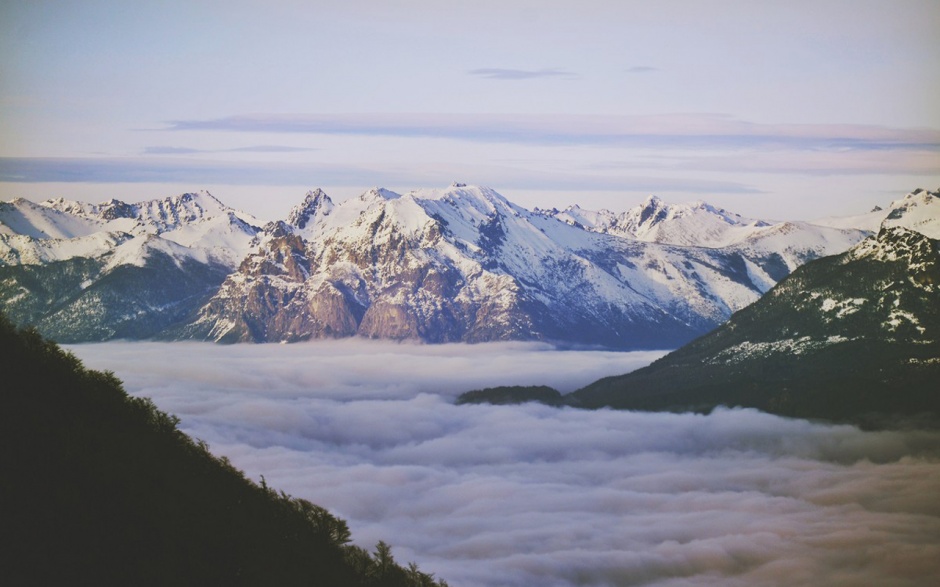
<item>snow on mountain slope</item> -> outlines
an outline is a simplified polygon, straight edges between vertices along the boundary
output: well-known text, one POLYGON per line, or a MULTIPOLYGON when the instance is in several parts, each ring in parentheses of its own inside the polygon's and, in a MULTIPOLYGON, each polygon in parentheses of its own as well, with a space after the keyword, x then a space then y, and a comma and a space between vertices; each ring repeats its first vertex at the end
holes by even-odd
POLYGON ((687 204, 667 204, 656 196, 649 196, 644 203, 623 213, 617 214, 608 210, 592 211, 573 206, 559 212, 554 210, 543 213, 573 225, 580 226, 590 231, 613 234, 646 242, 690 246, 724 247, 743 240, 758 230, 769 225, 766 221, 745 218, 702 202, 687 204))
POLYGON ((117 337, 148 338, 183 320, 204 303, 248 252, 259 229, 244 220, 251 217, 227 208, 206 192, 132 204, 113 200, 96 205, 59 199, 37 204, 20 200, 0 205, 0 299, 4 300, 4 312, 18 323, 35 325, 46 335, 61 341, 102 340, 117 337))
POLYGON ((650 196, 644 204, 628 211, 620 220, 617 229, 642 241, 691 246, 723 247, 739 241, 754 233, 756 229, 768 226, 767 222, 746 218, 709 205, 703 202, 696 202, 692 204, 667 204, 655 196, 650 196))
POLYGON ((82 215, 76 215, 17 197, 14 201, 0 203, 0 233, 10 235, 20 235, 38 239, 68 239, 85 236, 105 230, 103 221, 82 215))
POLYGON ((148 201, 132 206, 136 213, 134 217, 146 224, 152 223, 163 233, 204 219, 222 215, 231 210, 206 191, 195 193, 186 193, 175 197, 148 201))
POLYGON ((206 262, 216 262, 232 268, 236 267, 252 247, 259 228, 243 220, 241 216, 230 210, 226 210, 217 215, 183 223, 174 229, 160 234, 162 238, 195 251, 204 252, 206 262))
POLYGON ((768 279, 770 287, 798 267, 813 259, 840 253, 860 242, 869 234, 864 230, 848 228, 844 229, 818 226, 804 222, 784 222, 761 228, 726 249, 736 251, 749 260, 757 263, 768 279))
POLYGON ((210 264, 210 259, 204 250, 190 248, 156 235, 148 235, 125 240, 109 251, 102 272, 106 273, 117 267, 124 266, 130 266, 145 267, 154 253, 161 253, 171 260, 178 268, 186 260, 191 260, 201 264, 210 264))
MULTIPOLYGON (((312 337, 357 335, 386 338, 411 338, 435 342, 516 339, 536 339, 637 348, 676 345, 719 324, 734 311, 754 301, 770 287, 789 261, 767 255, 771 242, 787 252, 780 237, 733 248, 684 247, 627 239, 614 234, 590 231, 547 214, 523 209, 490 188, 455 184, 447 188, 415 190, 402 195, 377 188, 335 206, 322 191, 309 192, 302 204, 292 210, 286 223, 268 225, 256 248, 202 310, 186 335, 217 340, 294 340, 312 337)), ((793 259, 812 257, 822 245, 813 243, 793 259)))
POLYGON ((754 298, 755 292, 751 284, 727 281, 718 267, 727 260, 712 257, 709 251, 680 249, 656 244, 636 245, 614 235, 592 233, 516 206, 497 193, 486 188, 458 187, 437 194, 427 190, 414 193, 430 213, 446 220, 448 230, 471 251, 483 255, 482 263, 493 265, 514 276, 548 304, 560 292, 614 304, 649 306, 662 310, 666 305, 674 312, 677 299, 707 315, 720 315, 727 309, 754 298), (498 255, 492 255, 491 248, 498 245, 498 255), (490 245, 475 249, 475 242, 490 245))
MULTIPOLYGON (((94 306, 93 300, 119 300, 131 283, 160 295, 138 301, 134 313, 173 307, 172 317, 196 316, 172 325, 166 313, 151 328, 168 327, 165 336, 232 341, 290 341, 314 337, 357 336, 428 341, 545 340, 623 348, 675 347, 723 323, 733 312, 752 303, 795 268, 815 258, 842 252, 866 237, 865 230, 796 222, 769 222, 744 218, 706 204, 669 205, 654 197, 626 213, 592 212, 574 206, 563 212, 527 211, 490 188, 455 184, 443 189, 418 189, 401 195, 378 187, 336 205, 322 190, 313 190, 282 220, 258 228, 257 222, 203 192, 130 205, 116 200, 99 204, 52 200, 39 205, 14 201, 0 208, 0 292, 21 301, 35 279, 52 284, 55 270, 73 275, 23 308, 22 313, 53 323, 56 304, 72 295, 71 313, 94 306), (185 302, 167 284, 189 278, 185 302)), ((930 214, 921 214, 929 199, 919 196, 889 212, 904 221, 930 226, 930 214)), ((94 332, 124 332, 98 321, 94 332)), ((68 336, 81 336, 77 325, 68 336)))
POLYGON ((756 279, 769 280, 770 285, 809 259, 841 252, 877 230, 880 222, 855 222, 821 224, 802 222, 779 222, 746 218, 702 202, 687 204, 668 204, 655 196, 649 196, 643 204, 620 214, 604 210, 596 212, 573 206, 561 212, 554 210, 540 213, 593 232, 612 234, 641 241, 664 244, 717 248, 735 248, 752 256, 764 256, 780 253, 778 267, 765 275, 755 275, 756 279))
POLYGON ((127 250, 146 251, 145 242, 166 252, 206 263, 219 263, 234 269, 249 250, 253 239, 259 230, 257 219, 229 208, 205 191, 134 204, 129 204, 116 200, 95 204, 58 199, 48 200, 39 204, 20 199, 0 205, 0 261, 9 264, 24 263, 37 264, 70 259, 76 257, 100 257, 114 253, 119 245, 124 249, 108 261, 109 268, 124 263, 140 265, 127 250), (158 244, 155 238, 167 240, 183 247, 158 244), (136 246, 124 245, 128 239, 143 238, 136 246))
POLYGON ((61 198, 48 200, 39 205, 79 218, 109 222, 122 219, 135 220, 160 232, 174 229, 184 224, 193 222, 204 218, 217 216, 231 210, 208 192, 202 191, 194 193, 186 193, 176 196, 137 203, 126 203, 115 199, 97 204, 66 200, 61 198))
POLYGON ((308 192, 305 197, 304 201, 290 210, 286 222, 297 229, 302 231, 309 225, 313 228, 324 217, 332 212, 334 205, 332 201, 327 194, 320 189, 316 189, 308 192))
POLYGON ((603 210, 597 213, 574 206, 561 212, 555 211, 541 212, 544 216, 556 218, 569 224, 592 232, 616 235, 644 242, 693 247, 706 247, 736 252, 743 258, 751 282, 762 294, 797 267, 814 258, 840 253, 865 238, 871 232, 857 227, 821 226, 804 222, 773 222, 742 217, 702 202, 690 204, 668 204, 655 196, 650 196, 643 204, 621 214, 603 210))
POLYGON ((866 214, 844 217, 826 218, 813 221, 816 225, 841 228, 857 228, 867 230, 873 233, 878 231, 881 227, 904 227, 918 232, 934 239, 940 239, 940 190, 933 191, 918 189, 893 202, 885 209, 877 208, 866 214))
POLYGON ((89 258, 100 258, 112 251, 122 243, 135 237, 125 232, 96 232, 89 235, 72 238, 51 238, 39 239, 26 235, 16 235, 0 234, 0 265, 42 265, 58 261, 65 261, 76 257, 89 258))
POLYGON ((889 211, 881 225, 882 228, 902 227, 913 230, 933 239, 940 239, 940 190, 932 192, 925 190, 916 190, 900 200, 892 202, 889 211))

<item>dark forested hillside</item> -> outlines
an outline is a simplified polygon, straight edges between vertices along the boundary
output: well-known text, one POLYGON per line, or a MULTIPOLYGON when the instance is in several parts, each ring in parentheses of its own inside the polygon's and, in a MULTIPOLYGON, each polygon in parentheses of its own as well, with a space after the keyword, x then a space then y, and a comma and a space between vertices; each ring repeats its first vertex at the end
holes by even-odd
POLYGON ((264 585, 409 586, 444 585, 411 565, 406 569, 396 564, 386 543, 380 541, 373 554, 351 544, 347 524, 318 506, 252 482, 223 459, 212 456, 203 443, 193 441, 176 428, 177 418, 158 411, 149 400, 129 397, 113 374, 84 369, 79 360, 32 331, 18 331, 0 314, 0 542, 0 576, 6 585, 264 585))

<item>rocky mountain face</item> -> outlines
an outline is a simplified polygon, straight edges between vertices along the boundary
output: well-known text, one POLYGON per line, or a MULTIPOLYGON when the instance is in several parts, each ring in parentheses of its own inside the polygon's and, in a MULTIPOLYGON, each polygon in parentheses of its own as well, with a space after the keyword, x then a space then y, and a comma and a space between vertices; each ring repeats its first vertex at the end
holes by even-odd
POLYGON ((795 233, 780 250, 768 250, 742 240, 736 247, 708 248, 645 242, 562 222, 551 215, 522 209, 491 189, 456 184, 444 190, 417 190, 403 195, 377 189, 336 205, 323 192, 311 192, 284 222, 268 225, 257 246, 200 311, 199 316, 180 336, 225 341, 269 341, 357 335, 371 338, 414 339, 432 342, 511 340, 542 340, 623 348, 659 348, 675 346, 719 325, 734 311, 755 300, 782 275, 809 258, 845 249, 865 236, 860 230, 815 228, 816 240, 795 233))
POLYGON ((187 319, 210 297, 247 251, 258 230, 250 217, 226 207, 206 192, 135 204, 113 201, 95 205, 56 199, 39 204, 20 199, 0 204, 0 296, 5 314, 16 323, 34 325, 44 334, 62 342, 152 337, 187 319))
MULTIPOLYGON (((853 227, 745 219, 705 204, 670 206, 655 198, 623 215, 570 208, 565 213, 525 210, 489 188, 456 184, 444 189, 416 190, 403 195, 378 188, 337 204, 320 190, 313 191, 282 220, 264 225, 202 193, 131 205, 115 201, 95 205, 58 200, 35 204, 20 199, 0 206, 0 293, 7 313, 20 324, 37 324, 45 334, 66 341, 132 337, 192 338, 228 342, 296 341, 312 338, 356 336, 431 342, 513 340, 537 340, 628 349, 676 347, 720 325, 734 312, 753 302, 794 269, 812 259, 845 251, 870 233, 853 227)), ((902 217, 935 205, 935 199, 912 203, 902 217)))
POLYGON ((784 415, 845 421, 880 426, 895 418, 940 421, 940 287, 940 241, 899 225, 889 215, 880 231, 845 253, 807 263, 750 306, 733 315, 727 323, 643 369, 621 376, 603 379, 564 398, 571 405, 651 410, 708 410, 718 405, 753 407, 784 415))

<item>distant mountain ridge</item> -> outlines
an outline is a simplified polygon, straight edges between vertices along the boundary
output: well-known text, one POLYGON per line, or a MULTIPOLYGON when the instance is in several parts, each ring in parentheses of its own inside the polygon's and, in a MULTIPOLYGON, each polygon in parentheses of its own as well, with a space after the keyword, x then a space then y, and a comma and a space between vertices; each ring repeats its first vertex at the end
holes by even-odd
POLYGON ((589 231, 612 234, 643 241, 684 246, 698 246, 721 247, 728 246, 757 233, 759 229, 771 226, 770 222, 742 217, 700 201, 690 204, 667 204, 655 195, 650 195, 644 203, 620 214, 605 210, 596 211, 586 210, 577 205, 571 206, 561 211, 555 209, 541 212, 570 224, 580 226, 589 231))
MULTIPOLYGON (((152 337, 261 342, 351 336, 436 342, 506 340, 537 340, 618 348, 670 348, 707 332, 756 299, 795 268, 814 258, 843 252, 870 233, 856 228, 746 219, 705 204, 668 205, 655 198, 621 216, 571 208, 565 213, 523 209, 489 188, 456 184, 444 189, 424 189, 400 194, 377 188, 336 205, 322 190, 314 190, 281 221, 262 224, 202 192, 133 205, 115 201, 94 205, 57 200, 36 204, 22 200, 0 204, 0 296, 11 319, 64 341, 152 337)), ((937 207, 935 200, 913 202, 901 217, 937 207)))
POLYGON ((258 246, 180 335, 187 337, 229 341, 293 340, 348 335, 433 342, 505 340, 544 340, 625 348, 660 348, 676 345, 718 325, 734 310, 754 300, 782 275, 809 258, 851 246, 865 235, 860 231, 808 227, 775 251, 745 242, 731 249, 664 245, 590 231, 517 206, 492 189, 455 184, 443 190, 422 189, 403 194, 377 189, 336 205, 322 192, 310 192, 302 205, 291 211, 287 222, 267 226, 258 246))
MULTIPOLYGON (((781 415, 852 422, 877 427, 896 425, 900 422, 940 425, 940 396, 936 382, 940 379, 940 241, 894 223, 900 218, 886 218, 880 231, 843 254, 815 260, 800 267, 755 303, 734 314, 726 324, 637 371, 600 380, 564 397, 541 389, 537 400, 556 405, 662 411, 707 411, 719 405, 752 407, 781 415)), ((532 391, 497 388, 465 394, 460 402, 512 403, 518 397, 532 397, 532 391)))
POLYGON ((252 217, 225 206, 205 191, 131 205, 114 200, 96 205, 57 199, 38 204, 22 199, 0 204, 0 298, 5 312, 14 322, 36 326, 43 333, 62 342, 152 337, 187 319, 217 288, 247 252, 260 229, 252 217))
POLYGON ((940 190, 932 191, 920 188, 893 202, 885 209, 878 207, 866 214, 843 217, 825 218, 814 221, 815 224, 837 228, 854 227, 876 233, 880 228, 899 226, 911 229, 934 239, 940 239, 940 214, 937 210, 940 197, 940 190))

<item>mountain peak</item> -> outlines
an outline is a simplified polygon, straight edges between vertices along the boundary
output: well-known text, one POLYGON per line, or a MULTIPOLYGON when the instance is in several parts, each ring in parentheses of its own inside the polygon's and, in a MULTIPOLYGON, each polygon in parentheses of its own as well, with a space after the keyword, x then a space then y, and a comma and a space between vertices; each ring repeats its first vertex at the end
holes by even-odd
POLYGON ((881 228, 899 226, 914 230, 934 239, 940 239, 940 190, 932 192, 924 189, 917 189, 901 199, 891 203, 890 210, 881 223, 881 228))
POLYGON ((373 187, 361 195, 360 198, 364 200, 386 200, 386 201, 399 199, 401 195, 395 192, 379 187, 373 187))
POLYGON ((187 192, 174 197, 168 198, 163 201, 179 206, 193 205, 200 208, 218 211, 222 211, 230 209, 207 190, 202 190, 195 192, 187 192))
POLYGON ((923 188, 917 188, 892 204, 892 208, 898 206, 902 207, 913 202, 923 205, 930 205, 934 198, 940 198, 940 189, 933 191, 927 190, 923 188))
POLYGON ((927 259, 933 254, 936 242, 923 234, 914 230, 901 226, 883 226, 875 236, 870 237, 849 251, 851 259, 870 258, 881 261, 895 261, 899 259, 906 259, 913 265, 918 263, 918 259, 927 259))
POLYGON ((653 226, 666 219, 669 211, 669 206, 664 203, 657 195, 650 195, 639 209, 637 223, 638 226, 653 226))
POLYGON ((101 206, 101 216, 112 215, 118 217, 135 218, 146 223, 151 223, 163 231, 173 230, 183 225, 223 214, 231 209, 206 191, 184 193, 176 196, 142 202, 138 204, 128 204, 121 202, 101 206))
POLYGON ((318 188, 314 190, 308 191, 303 202, 290 210, 287 219, 287 223, 299 229, 304 229, 314 219, 318 216, 325 216, 329 214, 333 207, 333 202, 322 189, 318 188))
POLYGON ((272 238, 279 238, 293 235, 291 224, 281 220, 267 222, 262 228, 261 232, 264 236, 272 238))

